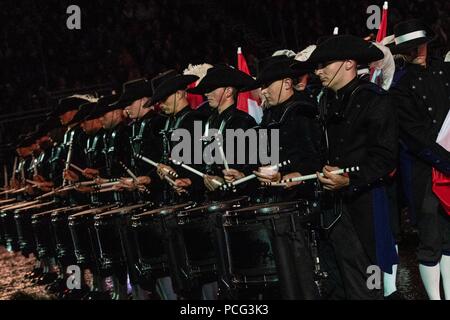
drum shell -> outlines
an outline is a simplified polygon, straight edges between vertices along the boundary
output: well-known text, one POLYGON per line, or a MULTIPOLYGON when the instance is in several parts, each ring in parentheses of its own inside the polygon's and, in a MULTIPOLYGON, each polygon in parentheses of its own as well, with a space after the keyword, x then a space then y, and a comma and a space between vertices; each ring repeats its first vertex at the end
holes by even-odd
POLYGON ((34 238, 35 236, 36 250, 37 254, 40 259, 50 258, 54 258, 56 253, 56 246, 53 233, 51 222, 51 217, 52 211, 47 211, 43 213, 34 214, 32 217, 32 223, 34 238))
POLYGON ((45 203, 31 206, 30 208, 16 209, 14 216, 18 237, 18 243, 22 254, 27 255, 31 253, 37 254, 35 239, 34 237, 32 223, 32 215, 41 212, 48 210, 56 206, 55 201, 45 203))
POLYGON ((98 247, 98 242, 94 227, 94 217, 96 213, 100 213, 112 209, 115 205, 107 205, 102 207, 79 212, 68 217, 68 224, 74 248, 74 253, 78 264, 87 267, 100 271, 99 261, 100 251, 98 247))
POLYGON ((51 216, 52 230, 53 228, 55 242, 56 246, 56 257, 62 265, 74 264, 76 259, 75 256, 73 243, 69 227, 69 216, 81 211, 87 208, 89 206, 85 205, 83 206, 68 207, 64 210, 58 210, 52 213, 51 216))
POLYGON ((287 205, 280 210, 273 210, 273 212, 262 212, 264 207, 271 208, 277 208, 277 204, 264 206, 256 206, 252 213, 252 208, 239 212, 228 212, 224 217, 224 226, 227 251, 227 257, 229 264, 229 272, 231 276, 231 285, 238 288, 278 286, 280 271, 286 269, 285 262, 279 260, 282 255, 287 255, 290 260, 295 254, 294 249, 290 248, 286 239, 305 236, 302 226, 305 218, 308 214, 305 204, 301 203, 297 206, 287 205))

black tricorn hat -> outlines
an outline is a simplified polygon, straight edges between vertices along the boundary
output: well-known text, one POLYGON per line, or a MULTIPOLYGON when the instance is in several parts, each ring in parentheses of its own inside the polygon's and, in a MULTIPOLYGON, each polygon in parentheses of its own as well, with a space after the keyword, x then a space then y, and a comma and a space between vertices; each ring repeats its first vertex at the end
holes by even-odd
POLYGON ((32 132, 21 136, 19 136, 19 141, 17 145, 16 146, 17 148, 26 147, 30 146, 35 143, 37 138, 36 136, 36 132, 32 132))
POLYGON ((255 81, 252 77, 245 73, 229 66, 219 65, 221 66, 215 66, 207 70, 207 72, 205 76, 199 83, 196 87, 186 90, 190 93, 195 94, 205 94, 210 92, 218 88, 227 87, 231 87, 235 88, 239 92, 248 91, 255 86, 255 81))
POLYGON ((71 125, 77 123, 83 122, 89 115, 94 109, 94 108, 97 103, 95 102, 89 102, 84 104, 83 104, 79 107, 78 111, 75 115, 74 118, 66 125, 71 125))
POLYGON ((62 125, 59 119, 51 115, 43 122, 39 124, 38 123, 36 130, 37 138, 40 138, 46 135, 51 131, 57 128, 62 127, 62 125))
POLYGON ((152 79, 152 85, 154 90, 154 94, 152 98, 152 103, 157 103, 163 100, 179 90, 186 90, 188 86, 200 78, 194 75, 185 75, 179 74, 173 70, 168 71, 159 75, 152 79))
POLYGON ((434 32, 419 19, 412 19, 396 24, 394 27, 394 43, 389 48, 393 54, 404 53, 411 49, 416 48, 422 44, 427 43, 434 40, 434 32))
POLYGON ((275 81, 280 80, 287 78, 291 78, 293 79, 310 72, 314 70, 313 66, 309 63, 305 62, 299 62, 298 65, 294 63, 297 61, 292 58, 285 56, 282 55, 278 56, 272 56, 267 58, 260 61, 258 65, 258 73, 256 81, 252 87, 252 89, 260 87, 264 85, 269 85, 275 81))
POLYGON ((90 110, 92 110, 89 114, 84 120, 85 121, 96 119, 111 111, 112 111, 123 108, 116 104, 114 103, 118 101, 119 97, 118 95, 110 95, 102 97, 96 102, 92 103, 88 106, 84 106, 87 108, 93 108, 90 110))
POLYGON ((123 85, 123 90, 121 95, 119 99, 116 103, 118 108, 122 108, 126 107, 135 101, 144 97, 152 97, 153 93, 153 89, 152 88, 151 83, 148 79, 143 78, 125 82, 123 85))
POLYGON ((83 97, 84 96, 73 95, 75 96, 71 96, 60 99, 56 108, 52 114, 52 115, 57 117, 58 116, 62 115, 67 112, 78 109, 80 105, 81 105, 90 101, 88 99, 83 97))
POLYGON ((383 52, 374 45, 374 44, 363 39, 352 35, 337 35, 329 38, 318 45, 307 61, 308 62, 315 66, 317 64, 331 61, 350 60, 354 60, 359 64, 369 63, 375 61, 381 60, 384 56, 383 52))

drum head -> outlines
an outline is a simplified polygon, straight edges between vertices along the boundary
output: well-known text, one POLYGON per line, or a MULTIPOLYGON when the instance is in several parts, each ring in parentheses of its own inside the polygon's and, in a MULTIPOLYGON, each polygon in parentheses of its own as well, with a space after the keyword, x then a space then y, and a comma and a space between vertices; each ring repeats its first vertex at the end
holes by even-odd
POLYGON ((138 204, 116 208, 112 210, 104 212, 101 213, 96 215, 95 219, 106 219, 111 218, 119 214, 126 214, 146 207, 152 205, 149 203, 145 203, 143 204, 138 204))
POLYGON ((239 208, 248 204, 250 199, 247 197, 241 197, 235 199, 224 201, 217 201, 202 205, 203 206, 196 207, 186 210, 181 211, 178 215, 180 217, 189 215, 204 214, 210 214, 220 212, 224 212, 228 210, 235 209, 239 208))
POLYGON ((89 216, 104 212, 104 211, 112 209, 116 207, 116 205, 112 204, 108 205, 106 205, 101 207, 95 208, 94 208, 87 210, 74 214, 69 217, 69 220, 73 221, 74 220, 86 218, 88 216, 89 216))
POLYGON ((194 202, 188 202, 182 204, 164 207, 158 208, 159 209, 154 209, 150 211, 146 211, 140 214, 135 215, 132 219, 135 220, 145 219, 149 218, 150 219, 156 216, 163 215, 169 215, 181 211, 179 210, 184 210, 192 208, 195 204, 194 202))
POLYGON ((82 205, 78 206, 68 207, 64 208, 55 210, 52 212, 52 216, 53 218, 62 215, 66 216, 72 214, 76 212, 81 212, 79 211, 85 210, 89 208, 89 205, 82 205))
POLYGON ((254 216, 263 216, 267 215, 267 216, 289 212, 292 212, 305 209, 307 202, 302 200, 297 201, 280 203, 263 204, 251 207, 238 209, 236 210, 231 210, 227 211, 225 215, 226 217, 239 216, 249 217, 254 216))

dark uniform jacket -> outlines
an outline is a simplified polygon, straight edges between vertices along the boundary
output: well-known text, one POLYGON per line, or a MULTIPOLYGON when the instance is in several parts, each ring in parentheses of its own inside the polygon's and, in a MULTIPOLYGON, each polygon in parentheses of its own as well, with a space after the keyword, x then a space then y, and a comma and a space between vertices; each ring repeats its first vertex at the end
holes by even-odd
MULTIPOLYGON (((227 139, 232 139, 227 134, 227 130, 236 130, 241 129, 245 131, 256 126, 256 122, 253 117, 237 108, 235 105, 230 106, 220 114, 217 109, 213 111, 205 125, 203 140, 204 151, 209 145, 212 147, 212 143, 215 139, 214 135, 219 133, 221 134, 223 150, 228 160, 230 169, 235 169, 247 175, 254 169, 254 165, 250 165, 250 142, 248 139, 243 144, 238 141, 239 138, 234 138, 234 144, 233 157, 231 157, 231 151, 227 139)), ((231 190, 228 192, 222 192, 218 189, 211 193, 208 193, 210 198, 216 200, 227 198, 228 196, 235 197, 241 195, 249 195, 252 191, 252 183, 245 183, 237 186, 237 190, 230 195, 231 190)), ((223 171, 225 167, 222 161, 221 156, 214 151, 206 153, 213 155, 214 159, 221 159, 218 163, 205 164, 203 171, 210 175, 223 177, 223 171)), ((243 141, 244 136, 242 135, 240 141, 243 141)), ((255 158, 255 164, 259 159, 255 158)), ((252 156, 257 156, 256 153, 252 156)))
MULTIPOLYGON (((314 98, 302 92, 295 92, 293 96, 284 102, 275 106, 271 106, 265 110, 260 127, 267 130, 269 154, 276 151, 276 146, 271 146, 271 134, 272 130, 279 130, 279 162, 290 161, 290 165, 280 168, 279 171, 282 175, 293 172, 298 172, 303 175, 314 173, 321 168, 321 163, 319 153, 320 131, 319 124, 317 120, 317 104, 314 98)), ((310 196, 313 184, 306 184, 291 190, 286 190, 279 188, 270 188, 264 191, 264 197, 268 197, 267 201, 271 201, 291 200, 299 196, 310 196)))
POLYGON ((385 185, 385 179, 396 169, 398 148, 398 134, 396 112, 386 91, 371 83, 356 78, 335 93, 330 92, 321 98, 321 103, 328 102, 326 120, 327 134, 329 143, 326 158, 327 162, 332 166, 343 168, 354 166, 359 166, 360 172, 350 173, 350 186, 341 190, 338 194, 343 203, 344 208, 350 215, 356 231, 371 261, 381 267, 383 271, 390 270, 392 264, 396 262, 397 257, 389 221, 389 205, 385 185))
POLYGON ((401 144, 406 147, 408 157, 401 157, 406 160, 402 169, 402 173, 406 179, 413 183, 406 188, 406 196, 414 202, 412 210, 418 211, 422 206, 426 189, 431 187, 432 167, 446 174, 450 174, 450 153, 438 144, 436 140, 443 123, 450 108, 450 64, 438 59, 430 59, 426 68, 418 65, 408 64, 397 74, 399 79, 390 91, 392 95, 393 103, 397 110, 399 119, 401 144))
POLYGON ((164 126, 164 129, 160 132, 163 146, 163 154, 160 162, 171 166, 178 174, 180 178, 189 178, 193 182, 191 186, 187 188, 189 195, 185 195, 181 197, 177 196, 172 187, 165 182, 163 184, 162 202, 167 203, 179 202, 184 200, 203 201, 204 188, 203 179, 187 170, 173 164, 170 160, 172 151, 183 140, 177 141, 172 141, 171 137, 175 130, 180 129, 184 129, 188 131, 192 139, 190 142, 191 144, 191 154, 190 165, 198 169, 198 166, 194 165, 194 151, 195 137, 194 132, 195 122, 197 121, 201 128, 203 128, 203 124, 198 112, 186 106, 175 115, 168 117, 164 126))

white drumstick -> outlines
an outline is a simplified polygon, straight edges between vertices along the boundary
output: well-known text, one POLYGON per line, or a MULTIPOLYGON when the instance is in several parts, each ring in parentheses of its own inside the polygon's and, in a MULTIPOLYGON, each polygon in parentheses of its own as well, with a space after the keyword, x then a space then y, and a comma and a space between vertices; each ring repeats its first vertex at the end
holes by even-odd
MULTIPOLYGON (((317 179, 317 175, 315 174, 311 174, 309 175, 283 180, 280 182, 284 183, 295 182, 299 182, 304 181, 317 179)), ((332 174, 342 174, 352 172, 357 172, 360 170, 358 166, 354 166, 349 168, 341 169, 330 172, 332 174)), ((323 173, 318 174, 322 177, 324 176, 323 173)))
POLYGON ((84 170, 74 164, 71 163, 70 166, 71 167, 80 172, 81 173, 85 172, 84 171, 84 170))
POLYGON ((223 161, 224 166, 226 170, 229 170, 229 166, 227 161, 226 158, 222 145, 220 141, 220 139, 217 139, 218 146, 219 148, 219 152, 221 157, 223 161))
MULTIPOLYGON (((207 175, 179 161, 172 159, 171 160, 174 164, 179 165, 189 171, 203 178, 207 175)), ((223 184, 215 179, 211 180, 220 187, 223 184)))
MULTIPOLYGON (((257 177, 256 176, 254 173, 243 178, 237 180, 227 185, 226 188, 230 187, 235 186, 253 179, 257 177)), ((287 160, 275 165, 268 167, 271 169, 269 170, 274 170, 278 168, 280 168, 289 164, 290 164, 290 160, 287 160)))
MULTIPOLYGON (((151 165, 157 168, 158 168, 159 164, 160 163, 155 162, 152 160, 139 154, 135 153, 134 156, 138 159, 151 165)), ((164 169, 165 172, 166 170, 166 173, 176 178, 178 178, 178 174, 176 172, 164 169)))

